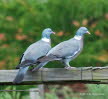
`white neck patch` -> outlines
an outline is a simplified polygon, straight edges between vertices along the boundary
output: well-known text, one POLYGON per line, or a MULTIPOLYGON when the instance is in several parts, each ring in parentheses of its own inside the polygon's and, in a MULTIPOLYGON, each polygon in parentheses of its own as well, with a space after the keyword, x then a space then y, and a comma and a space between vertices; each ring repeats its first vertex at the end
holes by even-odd
POLYGON ((73 37, 77 40, 81 40, 82 38, 82 36, 78 36, 76 35, 73 37))
POLYGON ((46 38, 42 38, 42 40, 46 42, 50 42, 50 39, 46 38))

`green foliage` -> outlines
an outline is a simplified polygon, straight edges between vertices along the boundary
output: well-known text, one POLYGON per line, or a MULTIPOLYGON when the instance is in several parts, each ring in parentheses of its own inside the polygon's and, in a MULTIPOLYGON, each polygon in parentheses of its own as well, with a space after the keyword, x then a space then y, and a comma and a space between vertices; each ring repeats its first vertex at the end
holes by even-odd
MULTIPOLYGON (((18 63, 19 59, 21 55, 30 44, 40 39, 42 30, 47 27, 51 27, 53 30, 57 32, 57 35, 52 37, 52 46, 54 46, 62 41, 66 40, 74 36, 76 30, 81 26, 85 26, 88 27, 92 35, 90 36, 86 36, 85 41, 85 47, 83 52, 77 59, 73 61, 71 65, 75 66, 79 66, 79 64, 82 64, 82 66, 92 65, 96 66, 97 65, 102 66, 108 63, 108 61, 102 61, 105 59, 99 60, 97 57, 100 55, 105 54, 102 52, 103 50, 107 52, 108 49, 106 45, 108 43, 107 39, 108 33, 107 35, 108 15, 108 7, 107 9, 108 2, 104 0, 90 0, 89 2, 86 0, 81 1, 81 0, 51 0, 45 0, 41 1, 37 0, 11 0, 5 1, 7 0, 1 0, 0 3, 0 20, 1 18, 0 25, 0 45, 1 43, 0 52, 1 52, 0 59, 0 68, 13 69, 18 63), (60 30, 61 32, 63 34, 60 34, 60 30), (96 57, 93 55, 98 56, 96 57)), ((49 63, 48 67, 56 67, 58 65, 62 67, 64 67, 58 62, 52 62, 55 64, 49 63)))
MULTIPOLYGON (((1 99, 19 99, 21 94, 21 93, 13 91, 14 92, 8 92, 2 91, 4 92, 0 92, 0 95, 1 99)), ((7 86, 5 90, 16 90, 16 87, 14 87, 8 86, 8 88, 7 86)))
MULTIPOLYGON (((53 29, 58 34, 52 36, 52 46, 54 46, 57 44, 74 36, 75 32, 78 28, 82 26, 86 26, 89 30, 91 33, 91 35, 86 35, 85 38, 85 44, 84 49, 80 56, 71 62, 72 67, 73 66, 79 67, 88 66, 104 66, 108 64, 108 46, 107 48, 108 42, 107 38, 108 36, 108 27, 107 29, 108 23, 108 1, 106 0, 75 0, 0 0, 0 69, 14 69, 17 64, 18 64, 19 60, 20 57, 28 46, 32 43, 40 39, 41 37, 41 33, 43 29, 49 27, 53 29)), ((16 98, 24 95, 25 97, 28 93, 12 93, 15 95, 13 95, 9 93, 0 93, 0 98, 2 94, 3 98, 4 97, 3 99, 15 97, 16 98)), ((51 62, 46 66, 49 67, 63 67, 63 65, 59 62, 51 62)), ((52 92, 52 94, 47 94, 48 99, 53 99, 51 98, 53 95, 53 98, 57 99, 59 98, 55 97, 55 93, 52 92)), ((93 86, 90 85, 89 88, 92 91, 94 91, 93 86)), ((103 88, 96 88, 98 87, 94 88, 97 90, 101 90, 103 88)), ((107 90, 108 88, 104 89, 106 90, 105 94, 105 96, 108 91, 107 90)), ((25 86, 21 87, 25 89, 30 87, 24 87, 25 86)), ((69 98, 64 98, 67 99, 71 99, 69 98)), ((78 98, 73 98, 76 99, 78 98)))
MULTIPOLYGON (((58 96, 58 95, 62 94, 60 95, 64 98, 62 99, 107 99, 108 97, 107 92, 108 94, 108 86, 105 84, 95 85, 97 84, 88 84, 86 85, 88 90, 84 92, 76 92, 72 91, 72 89, 66 86, 63 87, 63 85, 61 88, 53 87, 53 89, 51 85, 50 90, 49 94, 48 91, 45 95, 45 98, 48 99, 59 99, 58 96)), ((14 92, 0 92, 0 97, 1 97, 0 99, 26 99, 24 98, 29 99, 29 92, 18 92, 12 91, 14 92)), ((34 86, 29 86, 29 87, 25 86, 9 86, 4 89, 6 90, 24 90, 22 89, 27 90, 29 90, 30 87, 33 87, 34 86)))
POLYGON ((49 89, 52 91, 50 93, 46 93, 46 99, 59 99, 57 95, 58 93, 62 93, 63 95, 63 99, 107 99, 108 97, 107 93, 108 95, 108 86, 103 84, 97 85, 93 84, 95 85, 91 84, 88 84, 87 87, 88 87, 88 91, 86 92, 74 92, 68 87, 63 87, 57 94, 58 89, 56 88, 49 89))
POLYGON ((24 99, 26 99, 24 98, 29 99, 29 95, 28 97, 29 94, 29 91, 21 91, 23 92, 18 91, 19 90, 29 90, 31 88, 37 87, 33 85, 28 85, 14 86, 10 86, 2 85, 4 86, 0 86, 0 93, 0 97, 3 97, 1 98, 0 99, 24 99), (9 91, 11 92, 5 91, 1 91, 2 90, 17 90, 17 91, 9 91), (8 97, 9 98, 7 98, 7 97, 8 97))
POLYGON ((102 85, 88 85, 88 92, 89 93, 85 94, 84 98, 85 97, 84 99, 107 99, 108 97, 107 93, 108 95, 108 86, 104 84, 100 84, 102 85))

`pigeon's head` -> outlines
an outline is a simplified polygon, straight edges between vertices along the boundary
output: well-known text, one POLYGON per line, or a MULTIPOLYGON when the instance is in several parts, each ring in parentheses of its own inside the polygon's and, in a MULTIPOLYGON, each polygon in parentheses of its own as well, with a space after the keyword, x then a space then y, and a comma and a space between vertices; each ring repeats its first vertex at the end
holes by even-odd
POLYGON ((51 30, 53 29, 47 28, 43 30, 42 34, 42 38, 48 38, 49 39, 51 34, 55 34, 56 33, 51 30))
POLYGON ((76 35, 81 36, 83 36, 85 34, 90 34, 90 33, 86 27, 81 27, 77 30, 76 35))

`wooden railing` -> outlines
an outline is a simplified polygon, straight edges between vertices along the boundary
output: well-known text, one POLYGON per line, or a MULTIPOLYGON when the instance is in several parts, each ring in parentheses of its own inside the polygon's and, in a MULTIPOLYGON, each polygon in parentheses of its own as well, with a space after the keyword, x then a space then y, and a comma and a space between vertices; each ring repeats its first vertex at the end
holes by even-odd
MULTIPOLYGON (((85 69, 87 67, 82 67, 84 68, 80 68, 69 70, 67 70, 63 68, 48 68, 50 69, 45 68, 40 70, 36 72, 30 72, 29 70, 25 76, 24 81, 23 79, 22 83, 21 83, 17 85, 22 85, 39 84, 58 84, 77 83, 75 82, 82 83, 86 83, 103 84, 108 84, 108 68, 99 69, 93 70, 93 68, 85 69)), ((4 84, 7 85, 13 85, 13 83, 12 83, 18 71, 19 70, 0 70, 0 85, 4 84)))

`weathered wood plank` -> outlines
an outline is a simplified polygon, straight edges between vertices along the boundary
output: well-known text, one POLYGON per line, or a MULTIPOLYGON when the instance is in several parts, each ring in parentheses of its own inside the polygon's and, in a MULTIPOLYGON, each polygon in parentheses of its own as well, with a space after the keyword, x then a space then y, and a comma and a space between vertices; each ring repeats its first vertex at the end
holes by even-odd
MULTIPOLYGON (((87 70, 83 68, 82 69, 80 68, 69 70, 67 70, 63 68, 50 68, 48 69, 44 69, 40 70, 37 72, 32 72, 28 71, 23 81, 20 85, 38 84, 57 84, 72 83, 80 82, 81 83, 108 83, 108 68, 106 68, 94 70, 91 69, 87 70)), ((19 70, 0 70, 0 85, 4 84, 8 85, 12 85, 12 83, 18 71, 19 70)))
POLYGON ((44 82, 47 81, 64 81, 67 80, 65 81, 76 80, 81 80, 81 69, 65 70, 67 69, 61 68, 56 69, 52 68, 54 69, 43 69, 42 72, 42 79, 44 82))
POLYGON ((41 82, 42 80, 42 78, 41 71, 33 72, 28 71, 26 75, 25 76, 24 80, 22 81, 34 81, 41 82))
POLYGON ((91 73, 93 73, 93 79, 96 80, 108 80, 108 68, 102 68, 104 69, 99 69, 95 70, 91 73))
POLYGON ((82 77, 81 75, 82 79, 80 80, 92 80, 93 79, 92 74, 92 70, 91 69, 89 70, 83 70, 82 68, 82 77))
MULTIPOLYGON (((0 70, 0 84, 12 84, 13 81, 18 71, 19 70, 0 70)), ((41 81, 41 71, 35 72, 31 72, 29 70, 25 76, 24 80, 22 81, 29 83, 37 81, 36 82, 36 83, 40 83, 41 81)))

